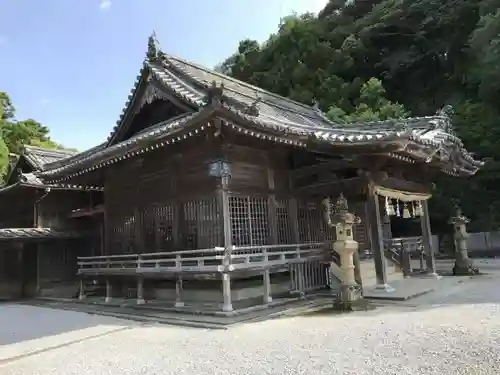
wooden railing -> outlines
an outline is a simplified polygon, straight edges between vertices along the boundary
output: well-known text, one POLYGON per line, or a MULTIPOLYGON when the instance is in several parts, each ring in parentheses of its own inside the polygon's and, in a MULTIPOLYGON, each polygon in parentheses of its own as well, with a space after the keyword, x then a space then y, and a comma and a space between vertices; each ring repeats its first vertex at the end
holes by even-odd
POLYGON ((78 257, 78 273, 83 275, 112 274, 121 274, 136 273, 140 274, 170 272, 186 272, 205 273, 231 271, 241 269, 264 268, 278 266, 290 263, 316 259, 323 259, 328 260, 326 247, 324 243, 310 243, 306 244, 233 247, 230 249, 218 248, 157 253, 132 254, 86 257, 78 257))
POLYGON ((395 263, 400 266, 405 276, 410 276, 413 271, 411 264, 411 254, 420 256, 423 254, 422 237, 405 237, 403 238, 384 239, 386 256, 395 263))

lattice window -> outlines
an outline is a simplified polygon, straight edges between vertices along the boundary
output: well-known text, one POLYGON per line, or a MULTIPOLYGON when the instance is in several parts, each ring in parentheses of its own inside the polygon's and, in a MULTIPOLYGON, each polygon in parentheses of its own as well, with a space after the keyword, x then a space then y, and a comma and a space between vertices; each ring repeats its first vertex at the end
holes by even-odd
POLYGON ((187 201, 189 202, 184 202, 182 206, 183 210, 182 242, 183 249, 198 249, 197 237, 198 239, 198 225, 197 221, 198 211, 197 201, 187 201))
POLYGON ((122 223, 123 227, 123 235, 121 239, 122 250, 121 253, 128 254, 136 253, 138 251, 135 249, 136 229, 136 217, 132 215, 133 216, 125 217, 122 223))
POLYGON ((264 197, 238 196, 229 196, 230 220, 233 246, 254 246, 270 244, 270 231, 268 205, 268 199, 264 197))
POLYGON ((174 204, 164 204, 155 207, 156 223, 156 231, 158 252, 165 252, 173 250, 174 246, 173 230, 174 220, 174 204))
POLYGON ((135 253, 136 223, 136 219, 134 215, 127 215, 126 213, 116 212, 113 216, 108 217, 109 227, 108 233, 109 235, 108 241, 110 254, 135 253))
POLYGON ((187 201, 182 203, 182 212, 183 216, 181 233, 182 239, 182 245, 184 249, 197 249, 212 248, 221 245, 221 239, 222 235, 219 206, 215 197, 187 201))
POLYGON ((320 203, 312 202, 300 202, 298 205, 298 215, 299 237, 301 243, 316 242, 321 242, 331 240, 333 239, 333 230, 330 230, 327 226, 323 216, 323 209, 320 203))
POLYGON ((148 253, 157 251, 156 237, 156 233, 157 229, 156 226, 156 222, 157 208, 153 206, 142 208, 141 213, 141 217, 140 221, 141 227, 142 244, 144 248, 144 252, 148 253))
POLYGON ((277 244, 291 244, 295 242, 290 216, 290 199, 276 199, 276 215, 277 237, 277 244))

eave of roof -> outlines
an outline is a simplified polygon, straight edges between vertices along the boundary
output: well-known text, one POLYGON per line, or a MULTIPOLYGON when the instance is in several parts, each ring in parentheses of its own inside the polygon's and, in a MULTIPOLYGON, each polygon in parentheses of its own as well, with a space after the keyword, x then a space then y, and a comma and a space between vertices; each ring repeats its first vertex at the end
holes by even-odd
MULTIPOLYGON (((286 128, 279 124, 264 122, 229 107, 222 107, 216 108, 208 106, 199 112, 182 115, 149 128, 127 140, 107 148, 103 148, 98 152, 51 170, 40 172, 37 177, 42 181, 53 184, 70 179, 75 176, 80 175, 155 149, 173 144, 212 128, 211 120, 215 117, 221 119, 222 125, 228 127, 237 132, 258 138, 299 147, 308 147, 315 143, 347 147, 357 147, 369 145, 399 145, 399 152, 390 154, 390 156, 408 162, 415 162, 429 156, 425 154, 421 155, 413 151, 408 145, 415 144, 419 146, 419 150, 433 150, 439 146, 434 140, 421 138, 411 130, 374 131, 351 129, 328 129, 328 132, 318 132, 313 128, 308 131, 304 129, 286 128)), ((462 174, 469 174, 473 173, 472 169, 466 170, 462 174)), ((450 175, 455 173, 450 169, 450 175)))
POLYGON ((62 231, 51 228, 5 228, 0 230, 0 241, 13 240, 22 240, 63 239, 80 238, 88 236, 89 234, 85 232, 73 231, 62 231))
POLYGON ((100 151, 106 147, 107 143, 104 142, 87 150, 73 155, 64 159, 45 164, 44 166, 44 170, 50 170, 58 168, 67 164, 72 164, 86 158, 87 156, 100 151))
POLYGON ((102 191, 105 189, 101 186, 93 185, 69 184, 61 183, 46 183, 43 181, 33 173, 27 174, 22 174, 19 184, 21 186, 41 189, 60 190, 64 190, 87 191, 102 191))

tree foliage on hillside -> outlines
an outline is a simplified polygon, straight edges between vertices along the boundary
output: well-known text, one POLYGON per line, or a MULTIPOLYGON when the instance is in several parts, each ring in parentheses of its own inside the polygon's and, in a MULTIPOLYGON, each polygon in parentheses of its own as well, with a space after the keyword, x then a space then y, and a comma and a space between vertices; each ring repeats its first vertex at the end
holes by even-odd
POLYGON ((4 92, 0 92, 0 182, 7 171, 9 166, 9 154, 20 154, 24 145, 32 145, 46 148, 63 149, 64 147, 51 140, 49 134, 49 129, 36 121, 32 119, 21 120, 17 120, 15 116, 15 109, 8 94, 4 92))
POLYGON ((428 115, 447 104, 451 104, 455 109, 454 128, 467 147, 475 152, 477 158, 489 158, 489 164, 473 179, 449 182, 446 178, 440 179, 433 203, 440 210, 434 210, 434 221, 444 223, 449 211, 451 197, 461 199, 464 211, 473 218, 476 229, 497 229, 500 224, 500 193, 497 188, 500 177, 500 109, 498 105, 500 97, 500 0, 380 0, 348 1, 331 0, 318 16, 310 14, 292 15, 282 20, 277 31, 263 44, 250 40, 241 41, 238 50, 217 68, 221 71, 240 79, 307 104, 317 103, 331 118, 339 122, 382 119, 393 117, 428 115))

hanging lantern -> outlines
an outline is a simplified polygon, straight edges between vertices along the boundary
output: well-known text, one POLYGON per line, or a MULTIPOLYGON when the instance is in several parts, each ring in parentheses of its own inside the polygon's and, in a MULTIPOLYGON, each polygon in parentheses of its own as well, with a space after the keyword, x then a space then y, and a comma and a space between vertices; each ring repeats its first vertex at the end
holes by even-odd
POLYGON ((396 217, 401 217, 400 206, 398 199, 396 202, 396 217))
POLYGON ((417 202, 416 202, 414 211, 414 215, 420 217, 418 216, 422 216, 422 205, 420 201, 419 201, 417 202))
POLYGON ((403 218, 407 219, 411 217, 410 212, 408 206, 408 204, 404 203, 403 204, 403 218))
POLYGON ((396 214, 394 208, 394 207, 391 201, 387 196, 385 199, 385 207, 386 215, 389 216, 393 216, 396 214))

